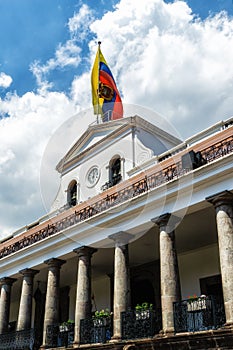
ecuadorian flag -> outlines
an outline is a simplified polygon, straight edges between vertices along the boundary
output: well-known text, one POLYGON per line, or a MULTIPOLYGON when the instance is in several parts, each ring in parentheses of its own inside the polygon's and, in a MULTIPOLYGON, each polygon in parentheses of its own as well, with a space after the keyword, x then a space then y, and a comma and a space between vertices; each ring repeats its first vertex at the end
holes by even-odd
POLYGON ((123 117, 123 107, 120 95, 116 86, 116 84, 112 74, 102 53, 99 45, 92 71, 91 79, 92 87, 92 101, 94 109, 94 114, 101 114, 103 121, 114 120, 119 119, 123 117))

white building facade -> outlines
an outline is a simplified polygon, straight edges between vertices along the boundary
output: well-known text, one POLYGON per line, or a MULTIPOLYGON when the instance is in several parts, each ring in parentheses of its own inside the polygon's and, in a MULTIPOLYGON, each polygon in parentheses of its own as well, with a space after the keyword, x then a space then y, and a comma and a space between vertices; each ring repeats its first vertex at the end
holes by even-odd
POLYGON ((233 343, 233 184, 232 180, 233 140, 233 119, 217 124, 184 142, 138 116, 133 116, 119 120, 90 126, 58 164, 57 169, 61 176, 61 185, 49 214, 0 244, 0 279, 1 285, 0 308, 0 349, 29 349, 68 347, 122 349, 137 348, 149 349, 153 346, 168 350, 168 345, 175 349, 198 349, 199 342, 204 342, 203 348, 233 349, 233 343))

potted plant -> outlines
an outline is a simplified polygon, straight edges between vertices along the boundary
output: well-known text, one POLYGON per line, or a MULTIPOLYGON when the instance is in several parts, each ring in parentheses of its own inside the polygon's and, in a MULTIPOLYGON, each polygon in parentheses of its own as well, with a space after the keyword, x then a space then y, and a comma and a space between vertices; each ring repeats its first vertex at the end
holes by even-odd
POLYGON ((103 326, 107 325, 108 322, 109 324, 109 319, 112 314, 109 310, 108 308, 97 311, 95 311, 94 315, 92 317, 94 325, 95 326, 103 326))
POLYGON ((64 322, 59 325, 59 331, 62 332, 72 331, 73 329, 74 321, 69 319, 70 320, 68 320, 64 322))
POLYGON ((152 303, 144 302, 141 305, 139 304, 136 305, 135 310, 136 320, 143 319, 148 319, 150 316, 150 312, 153 308, 153 304, 152 303))
POLYGON ((187 303, 187 308, 189 312, 201 310, 206 309, 206 296, 204 295, 198 296, 196 294, 188 296, 187 303))

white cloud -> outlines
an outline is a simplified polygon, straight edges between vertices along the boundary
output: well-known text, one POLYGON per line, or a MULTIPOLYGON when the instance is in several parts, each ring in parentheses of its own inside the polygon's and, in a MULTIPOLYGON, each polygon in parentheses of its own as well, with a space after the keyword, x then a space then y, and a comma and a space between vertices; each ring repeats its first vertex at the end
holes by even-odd
POLYGON ((47 80, 47 75, 52 71, 57 68, 63 68, 68 66, 72 66, 77 67, 81 61, 81 57, 80 56, 81 50, 72 40, 68 40, 64 45, 60 44, 59 45, 55 53, 55 57, 50 59, 43 65, 40 64, 40 62, 36 61, 32 64, 30 68, 36 79, 41 93, 45 93, 49 88, 52 88, 53 84, 47 80))
POLYGON ((73 17, 69 19, 68 24, 68 25, 71 35, 72 38, 78 41, 85 40, 87 37, 89 33, 89 28, 90 24, 94 21, 93 11, 85 4, 83 4, 80 9, 77 13, 75 13, 73 17))
POLYGON ((10 86, 13 80, 12 80, 11 76, 8 75, 3 72, 0 72, 0 87, 7 88, 10 86))
MULTIPOLYGON (((106 14, 102 18, 91 25, 91 29, 102 42, 102 50, 122 92, 124 102, 139 104, 150 108, 164 115, 174 124, 184 137, 201 130, 221 119, 226 119, 232 115, 233 55, 233 20, 224 13, 219 14, 202 21, 196 17, 184 1, 177 1, 168 5, 161 0, 147 0, 144 7, 139 0, 121 0, 115 10, 106 14)), ((94 54, 96 45, 93 41, 90 45, 94 54)))
POLYGON ((81 109, 91 107, 90 71, 96 52, 97 40, 101 40, 103 53, 116 79, 125 103, 141 105, 158 112, 166 117, 185 138, 221 120, 232 116, 233 58, 233 20, 223 13, 203 21, 195 17, 188 6, 184 1, 177 1, 169 5, 160 0, 148 0, 141 5, 141 0, 121 0, 113 11, 107 13, 101 18, 94 21, 92 11, 84 5, 69 21, 67 27, 70 32, 70 39, 58 46, 54 56, 42 65, 36 62, 32 65, 32 72, 36 76, 39 89, 37 93, 29 92, 21 97, 9 94, 4 100, 0 100, 0 114, 9 116, 0 120, 0 138, 1 142, 0 159, 0 232, 6 233, 37 218, 44 211, 40 198, 40 186, 39 181, 40 163, 47 143, 56 128, 81 109), (88 40, 91 34, 96 39, 89 42, 91 52, 89 72, 77 73, 70 87, 69 98, 62 93, 48 92, 48 88, 52 88, 52 81, 48 81, 48 75, 54 68, 69 66, 78 66, 83 58, 77 40, 88 40))
POLYGON ((78 67, 82 59, 81 56, 81 49, 78 45, 87 38, 89 31, 90 33, 89 27, 90 23, 94 20, 91 9, 87 5, 83 4, 77 13, 75 13, 73 17, 69 19, 67 26, 69 30, 70 38, 63 44, 60 43, 57 48, 53 58, 49 59, 46 63, 41 65, 40 61, 35 61, 30 68, 32 72, 36 78, 40 93, 45 93, 49 89, 53 88, 53 84, 47 80, 47 77, 50 72, 58 68, 63 68, 69 66, 78 67))
POLYGON ((17 228, 30 222, 46 212, 40 197, 40 165, 44 150, 51 136, 54 132, 66 119, 75 114, 76 110, 75 106, 64 94, 52 92, 44 96, 32 93, 27 93, 21 97, 14 95, 8 96, 8 99, 1 102, 1 110, 11 116, 0 120, 0 137, 1 141, 0 156, 0 229, 1 234, 5 234, 17 228))

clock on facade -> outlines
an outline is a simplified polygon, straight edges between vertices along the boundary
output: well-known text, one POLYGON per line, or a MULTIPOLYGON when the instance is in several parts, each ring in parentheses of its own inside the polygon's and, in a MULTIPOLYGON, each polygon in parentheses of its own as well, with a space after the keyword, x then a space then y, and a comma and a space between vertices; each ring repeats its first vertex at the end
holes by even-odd
POLYGON ((96 166, 94 166, 88 170, 86 177, 87 182, 89 187, 91 187, 95 185, 98 181, 100 176, 100 171, 98 167, 96 166))

